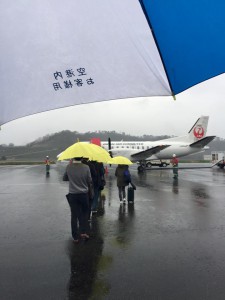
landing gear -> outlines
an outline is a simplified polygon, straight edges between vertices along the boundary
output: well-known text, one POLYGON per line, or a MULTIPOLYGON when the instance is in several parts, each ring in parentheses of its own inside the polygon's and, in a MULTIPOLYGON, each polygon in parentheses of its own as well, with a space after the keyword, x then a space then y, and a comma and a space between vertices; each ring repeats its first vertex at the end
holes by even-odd
POLYGON ((141 166, 138 166, 137 171, 138 169, 139 174, 140 173, 144 172, 145 169, 141 166))
POLYGON ((153 166, 152 165, 151 162, 149 162, 145 165, 149 168, 153 166))
POLYGON ((145 171, 146 167, 146 162, 145 161, 141 161, 140 164, 137 169, 139 173, 141 173, 145 171))

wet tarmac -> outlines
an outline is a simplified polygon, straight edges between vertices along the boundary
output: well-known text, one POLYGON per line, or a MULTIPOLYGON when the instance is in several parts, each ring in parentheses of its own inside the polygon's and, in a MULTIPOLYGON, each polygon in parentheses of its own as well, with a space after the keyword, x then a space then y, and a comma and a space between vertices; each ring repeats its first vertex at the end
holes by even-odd
POLYGON ((179 179, 174 181, 171 170, 151 170, 139 175, 135 169, 131 168, 133 180, 137 187, 134 204, 119 204, 113 167, 109 169, 109 173, 106 177, 107 184, 102 193, 98 214, 94 216, 91 225, 91 237, 89 241, 75 245, 71 239, 70 232, 70 212, 65 196, 68 190, 68 183, 61 180, 62 169, 52 165, 49 178, 45 176, 44 166, 0 166, 0 300, 7 300, 94 299, 114 299, 193 300, 225 300, 225 294, 225 171, 218 168, 192 169, 179 169, 179 179))

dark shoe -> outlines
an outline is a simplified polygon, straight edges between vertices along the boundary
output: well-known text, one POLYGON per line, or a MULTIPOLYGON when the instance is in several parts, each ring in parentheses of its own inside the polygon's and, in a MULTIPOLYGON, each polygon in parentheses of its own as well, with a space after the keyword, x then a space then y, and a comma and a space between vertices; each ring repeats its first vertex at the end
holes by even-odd
POLYGON ((79 243, 79 239, 73 239, 73 242, 77 244, 79 243))

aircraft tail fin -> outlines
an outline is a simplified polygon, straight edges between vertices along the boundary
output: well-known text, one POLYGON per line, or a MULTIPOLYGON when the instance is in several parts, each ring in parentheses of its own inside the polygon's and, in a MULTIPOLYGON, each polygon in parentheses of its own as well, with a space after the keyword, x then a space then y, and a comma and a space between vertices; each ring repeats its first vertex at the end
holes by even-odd
POLYGON ((196 142, 205 137, 206 137, 207 129, 208 124, 209 116, 201 116, 195 123, 186 135, 182 136, 175 137, 167 139, 167 142, 170 143, 170 141, 180 142, 184 142, 189 143, 191 144, 196 142))
POLYGON ((188 133, 188 139, 190 143, 194 143, 206 137, 207 129, 208 124, 209 116, 201 116, 192 127, 188 133))

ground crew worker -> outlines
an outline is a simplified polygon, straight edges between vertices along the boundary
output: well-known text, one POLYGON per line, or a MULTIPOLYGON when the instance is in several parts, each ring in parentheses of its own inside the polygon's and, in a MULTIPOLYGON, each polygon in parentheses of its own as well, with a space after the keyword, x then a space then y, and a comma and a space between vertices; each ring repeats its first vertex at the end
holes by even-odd
POLYGON ((176 154, 173 154, 173 159, 172 157, 171 162, 173 169, 173 178, 177 179, 178 177, 178 164, 179 162, 177 156, 176 158, 176 154))
POLYGON ((46 174, 49 174, 50 168, 50 161, 49 156, 46 156, 45 162, 46 168, 46 174))

